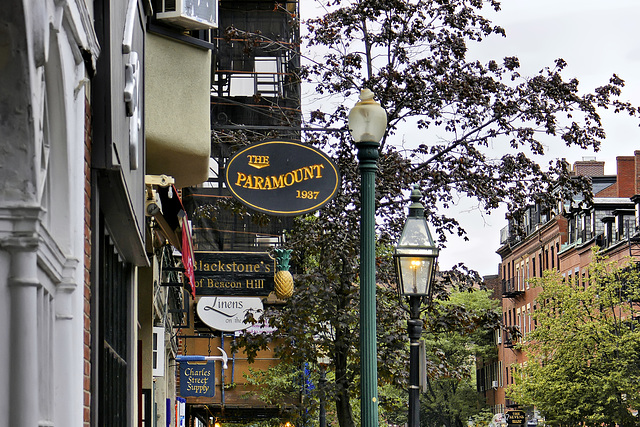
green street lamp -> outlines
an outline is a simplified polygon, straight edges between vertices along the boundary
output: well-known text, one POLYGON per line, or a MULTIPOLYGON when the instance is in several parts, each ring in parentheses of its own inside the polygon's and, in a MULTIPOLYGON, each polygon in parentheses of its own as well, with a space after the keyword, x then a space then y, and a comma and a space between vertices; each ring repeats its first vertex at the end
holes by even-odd
POLYGON ((422 195, 416 184, 413 189, 410 196, 412 203, 409 207, 409 214, 399 240, 394 251, 395 266, 398 279, 398 290, 401 296, 409 297, 410 315, 408 322, 408 333, 410 341, 409 407, 408 427, 419 427, 420 423, 419 415, 420 365, 420 359, 419 342, 421 335, 423 323, 420 319, 420 308, 421 300, 430 295, 439 249, 436 247, 424 217, 424 207, 420 202, 422 195))
POLYGON ((386 111, 373 98, 373 93, 368 89, 362 89, 360 96, 360 100, 349 113, 348 123, 351 134, 356 145, 361 179, 360 264, 360 346, 361 368, 361 427, 372 427, 378 425, 377 362, 376 337, 376 296, 375 267, 375 177, 377 165, 379 142, 384 135, 387 123, 386 111))

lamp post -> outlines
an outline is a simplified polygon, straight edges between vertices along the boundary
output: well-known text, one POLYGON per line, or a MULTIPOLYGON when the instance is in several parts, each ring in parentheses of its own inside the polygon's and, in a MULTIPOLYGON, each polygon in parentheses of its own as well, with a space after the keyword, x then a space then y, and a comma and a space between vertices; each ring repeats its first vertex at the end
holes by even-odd
POLYGON ((331 364, 331 359, 323 349, 322 344, 328 341, 334 341, 335 338, 334 329, 329 321, 319 322, 318 334, 314 336, 314 340, 316 340, 317 350, 317 362, 320 370, 319 389, 319 397, 320 401, 319 410, 319 427, 327 427, 326 416, 326 383, 327 385, 326 375, 327 367, 331 364))
POLYGON ((386 111, 373 98, 373 93, 368 89, 362 89, 360 96, 360 100, 349 113, 349 129, 356 144, 361 179, 360 264, 360 346, 361 368, 361 427, 378 426, 377 365, 376 338, 376 305, 375 296, 376 292, 375 273, 375 177, 377 165, 379 142, 383 137, 387 123, 386 111))
POLYGON ((323 360, 319 360, 320 373, 319 386, 320 395, 319 416, 319 427, 326 427, 326 408, 325 404, 326 400, 326 368, 328 364, 328 358, 323 358, 323 360))
POLYGON ((435 268, 439 251, 435 245, 424 217, 424 207, 420 202, 422 195, 416 184, 413 189, 410 196, 412 203, 409 207, 409 214, 394 252, 394 257, 400 295, 409 298, 410 316, 408 323, 408 333, 410 341, 409 409, 408 427, 416 427, 420 426, 419 407, 419 373, 420 369, 419 350, 419 342, 423 325, 420 319, 420 304, 422 299, 430 294, 435 268))

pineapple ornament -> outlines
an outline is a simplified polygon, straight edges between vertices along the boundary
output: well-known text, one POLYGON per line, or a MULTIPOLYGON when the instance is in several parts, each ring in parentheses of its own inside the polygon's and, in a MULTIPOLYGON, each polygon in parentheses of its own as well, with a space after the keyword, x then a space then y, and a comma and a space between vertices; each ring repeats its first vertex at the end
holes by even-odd
POLYGON ((289 271, 289 263, 292 250, 290 249, 275 249, 277 267, 277 271, 274 278, 275 284, 275 293, 278 298, 282 299, 286 299, 292 296, 293 292, 293 279, 292 275, 289 271))

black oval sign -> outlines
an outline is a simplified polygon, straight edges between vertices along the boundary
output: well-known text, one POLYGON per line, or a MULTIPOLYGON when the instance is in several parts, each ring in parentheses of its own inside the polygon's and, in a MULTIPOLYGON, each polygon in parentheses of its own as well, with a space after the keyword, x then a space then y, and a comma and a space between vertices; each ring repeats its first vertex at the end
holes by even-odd
POLYGON ((225 174, 227 186, 235 198, 250 208, 273 215, 292 216, 313 212, 327 203, 336 195, 340 185, 340 177, 337 167, 326 154, 312 147, 299 142, 284 140, 268 140, 254 144, 243 149, 230 159, 225 174))

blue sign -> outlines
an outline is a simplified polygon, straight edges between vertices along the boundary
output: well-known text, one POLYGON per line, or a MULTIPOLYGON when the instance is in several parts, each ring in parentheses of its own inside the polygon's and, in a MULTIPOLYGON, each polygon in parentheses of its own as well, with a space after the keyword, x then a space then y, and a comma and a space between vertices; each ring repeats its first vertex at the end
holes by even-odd
POLYGON ((215 361, 207 361, 206 363, 196 362, 183 362, 180 362, 180 395, 183 397, 214 397, 215 393, 215 361))

